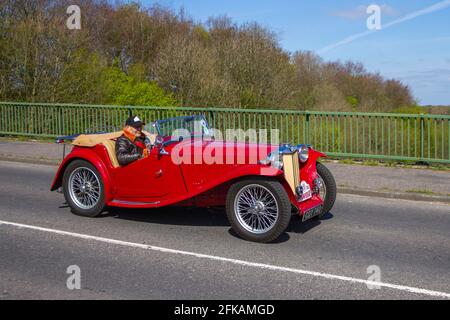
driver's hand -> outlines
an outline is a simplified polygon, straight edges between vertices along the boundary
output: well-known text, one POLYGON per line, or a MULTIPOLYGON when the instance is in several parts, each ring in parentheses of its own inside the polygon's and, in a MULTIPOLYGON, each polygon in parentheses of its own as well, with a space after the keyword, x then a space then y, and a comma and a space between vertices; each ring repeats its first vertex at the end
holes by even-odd
POLYGON ((155 142, 157 136, 156 134, 152 134, 148 132, 143 130, 142 133, 146 138, 147 139, 148 139, 150 146, 152 146, 156 143, 155 142))
POLYGON ((148 131, 142 130, 141 133, 145 136, 147 137, 151 135, 150 134, 148 131))

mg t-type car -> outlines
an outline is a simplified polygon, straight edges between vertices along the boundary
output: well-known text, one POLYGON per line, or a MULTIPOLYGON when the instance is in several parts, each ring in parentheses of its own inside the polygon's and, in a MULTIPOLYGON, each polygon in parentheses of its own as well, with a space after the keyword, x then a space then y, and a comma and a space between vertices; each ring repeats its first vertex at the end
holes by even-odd
POLYGON ((63 160, 52 183, 51 190, 60 190, 74 214, 90 217, 99 216, 106 207, 139 208, 156 208, 166 206, 189 206, 206 207, 225 206, 229 222, 236 233, 244 239, 259 242, 270 242, 279 237, 287 228, 292 215, 299 214, 302 220, 319 219, 331 210, 336 197, 336 185, 332 174, 318 159, 326 155, 307 145, 270 144, 230 141, 213 137, 204 116, 189 116, 154 121, 143 128, 148 132, 149 155, 126 166, 120 166, 115 155, 115 141, 122 133, 84 134, 58 138, 60 142, 71 138, 73 146, 72 150, 63 160), (174 130, 183 134, 173 134, 174 130), (201 123, 197 127, 192 123, 201 123))

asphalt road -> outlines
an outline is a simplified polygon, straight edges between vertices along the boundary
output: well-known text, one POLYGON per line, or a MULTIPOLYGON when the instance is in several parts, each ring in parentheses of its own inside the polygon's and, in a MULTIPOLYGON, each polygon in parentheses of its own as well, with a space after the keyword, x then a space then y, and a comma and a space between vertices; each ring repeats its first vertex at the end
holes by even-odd
POLYGON ((223 299, 450 299, 450 206, 445 204, 340 195, 332 212, 323 221, 302 223, 294 216, 288 231, 274 244, 260 244, 242 241, 230 229, 224 211, 220 210, 169 208, 154 210, 116 210, 98 218, 84 218, 73 215, 64 203, 62 195, 47 191, 57 167, 4 162, 0 162, 0 299, 111 299, 223 299), (66 285, 69 276, 66 272, 70 265, 78 265, 81 271, 81 290, 69 290, 66 285), (377 266, 381 272, 381 289, 369 289, 366 283, 370 276, 367 272, 368 266, 377 266))

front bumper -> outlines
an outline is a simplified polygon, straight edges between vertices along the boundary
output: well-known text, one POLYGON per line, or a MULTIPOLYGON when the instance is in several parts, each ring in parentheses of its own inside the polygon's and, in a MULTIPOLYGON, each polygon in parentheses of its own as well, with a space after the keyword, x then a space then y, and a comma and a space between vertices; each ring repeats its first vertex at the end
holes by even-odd
POLYGON ((305 212, 306 212, 315 208, 323 205, 323 200, 317 195, 313 195, 311 198, 305 201, 296 203, 296 207, 298 208, 299 212, 300 215, 303 216, 305 212))

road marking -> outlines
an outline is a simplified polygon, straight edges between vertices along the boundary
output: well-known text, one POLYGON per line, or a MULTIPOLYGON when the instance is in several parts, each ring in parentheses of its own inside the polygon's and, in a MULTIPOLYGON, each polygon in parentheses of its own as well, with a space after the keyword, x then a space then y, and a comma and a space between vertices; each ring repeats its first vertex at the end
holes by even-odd
POLYGON ((420 294, 442 298, 446 298, 450 299, 450 293, 436 291, 419 288, 393 284, 389 283, 372 281, 356 278, 325 273, 318 272, 299 269, 259 263, 242 260, 223 257, 186 251, 179 250, 143 244, 119 240, 95 236, 42 227, 0 220, 0 225, 10 226, 14 227, 39 231, 68 236, 81 239, 97 241, 112 244, 143 249, 194 257, 230 263, 245 266, 269 270, 280 271, 317 277, 334 280, 339 280, 348 282, 383 287, 413 293, 420 294))

